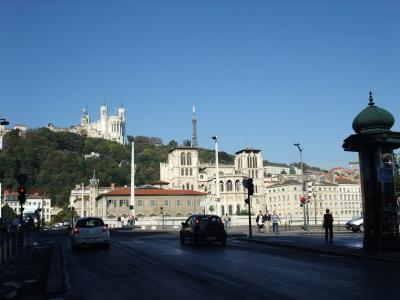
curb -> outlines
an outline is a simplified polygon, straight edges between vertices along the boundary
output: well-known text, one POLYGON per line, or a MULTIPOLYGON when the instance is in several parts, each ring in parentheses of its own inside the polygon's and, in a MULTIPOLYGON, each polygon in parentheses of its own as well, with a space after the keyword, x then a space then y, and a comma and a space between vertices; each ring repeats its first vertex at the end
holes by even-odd
POLYGON ((59 294, 64 292, 63 281, 63 269, 62 267, 63 265, 61 245, 53 245, 52 248, 50 265, 49 266, 49 270, 46 289, 46 294, 48 295, 55 294, 59 294))
POLYGON ((348 257, 352 257, 366 259, 373 259, 381 261, 400 263, 400 258, 392 258, 374 255, 369 254, 365 253, 358 253, 346 251, 339 249, 323 249, 315 247, 294 245, 290 244, 286 244, 278 243, 271 241, 263 241, 255 239, 243 238, 237 238, 243 241, 251 242, 249 243, 267 244, 271 246, 282 248, 287 248, 306 251, 317 253, 320 253, 334 255, 339 255, 348 257))

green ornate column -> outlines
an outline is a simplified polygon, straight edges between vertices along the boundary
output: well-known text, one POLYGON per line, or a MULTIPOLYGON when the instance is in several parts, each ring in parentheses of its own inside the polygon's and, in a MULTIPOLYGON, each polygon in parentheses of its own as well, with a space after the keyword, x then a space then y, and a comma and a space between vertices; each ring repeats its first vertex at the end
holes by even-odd
POLYGON ((375 105, 371 91, 369 101, 368 107, 359 113, 353 121, 352 127, 356 133, 345 139, 343 146, 345 151, 359 152, 359 159, 363 202, 364 222, 364 249, 371 250, 394 249, 400 246, 399 226, 398 225, 394 181, 394 168, 393 149, 400 148, 400 133, 389 130, 395 122, 393 115, 389 112, 375 105))

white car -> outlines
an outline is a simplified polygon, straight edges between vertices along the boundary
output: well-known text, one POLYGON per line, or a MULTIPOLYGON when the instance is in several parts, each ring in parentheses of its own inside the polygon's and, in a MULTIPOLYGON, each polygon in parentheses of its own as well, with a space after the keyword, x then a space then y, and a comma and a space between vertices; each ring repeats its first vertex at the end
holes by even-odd
POLYGON ((348 221, 345 225, 346 229, 350 230, 354 232, 362 232, 364 231, 363 220, 363 216, 361 216, 354 219, 348 221))
POLYGON ((73 250, 80 246, 100 245, 105 247, 107 250, 110 246, 110 234, 108 229, 108 225, 104 223, 102 219, 98 217, 86 217, 82 218, 79 218, 72 229, 71 238, 71 246, 73 250))

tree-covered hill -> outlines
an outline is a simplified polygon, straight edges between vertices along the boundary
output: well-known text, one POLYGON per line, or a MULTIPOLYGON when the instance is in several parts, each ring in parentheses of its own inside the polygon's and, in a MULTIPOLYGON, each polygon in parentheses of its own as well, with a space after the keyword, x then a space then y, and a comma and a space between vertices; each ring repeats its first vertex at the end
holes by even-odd
MULTIPOLYGON (((4 146, 0 153, 0 180, 3 185, 3 189, 11 189, 16 190, 18 184, 16 179, 20 173, 27 174, 28 180, 26 186, 28 193, 36 190, 50 195, 53 200, 53 205, 62 206, 68 205, 69 194, 72 188, 83 182, 87 185, 95 170, 96 176, 100 181, 100 185, 107 186, 114 182, 117 186, 130 185, 130 173, 131 145, 124 146, 117 143, 101 139, 90 138, 72 133, 61 132, 57 133, 44 128, 28 130, 25 136, 19 136, 19 131, 13 131, 4 137, 4 146), (84 157, 96 152, 100 156, 84 157)), ((135 162, 136 166, 135 181, 136 185, 150 183, 159 180, 159 163, 167 160, 169 150, 178 145, 174 140, 167 145, 163 145, 160 138, 151 138, 140 136, 135 138, 135 162)), ((214 150, 199 149, 200 162, 214 162, 214 150)), ((233 163, 233 156, 224 152, 219 152, 219 163, 233 163)), ((128 136, 130 142, 133 138, 128 136)))

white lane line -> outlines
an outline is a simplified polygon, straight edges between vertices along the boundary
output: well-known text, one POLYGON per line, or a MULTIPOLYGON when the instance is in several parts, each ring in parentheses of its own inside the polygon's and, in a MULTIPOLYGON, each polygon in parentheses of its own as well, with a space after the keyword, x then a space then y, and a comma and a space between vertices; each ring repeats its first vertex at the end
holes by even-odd
POLYGON ((321 254, 320 256, 328 258, 341 258, 344 256, 337 255, 333 255, 321 254))
POLYGON ((296 243, 297 241, 290 240, 280 239, 271 239, 271 241, 276 241, 281 242, 279 241, 286 242, 296 243))

